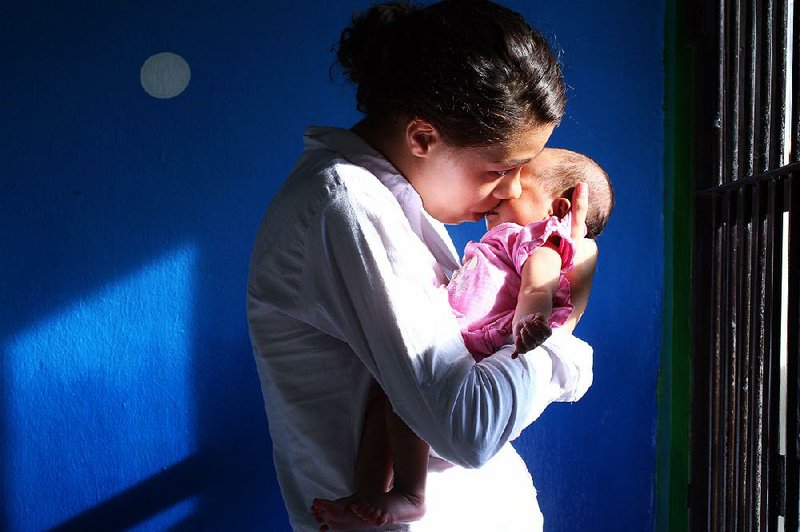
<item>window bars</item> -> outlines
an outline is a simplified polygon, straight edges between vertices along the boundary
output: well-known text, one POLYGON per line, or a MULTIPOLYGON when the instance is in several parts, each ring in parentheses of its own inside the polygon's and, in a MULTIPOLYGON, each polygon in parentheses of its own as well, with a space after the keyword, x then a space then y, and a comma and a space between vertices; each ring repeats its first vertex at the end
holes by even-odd
POLYGON ((800 314, 800 157, 800 11, 797 0, 707 0, 692 8, 696 21, 688 36, 694 51, 694 92, 695 118, 692 167, 694 182, 693 296, 691 466, 688 497, 691 530, 748 531, 798 530, 798 503, 800 496, 798 373, 800 314))

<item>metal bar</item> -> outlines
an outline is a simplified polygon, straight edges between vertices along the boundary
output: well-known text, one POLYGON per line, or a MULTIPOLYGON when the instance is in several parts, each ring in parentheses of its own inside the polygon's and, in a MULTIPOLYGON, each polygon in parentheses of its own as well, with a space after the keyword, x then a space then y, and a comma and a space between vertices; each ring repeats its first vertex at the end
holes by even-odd
POLYGON ((724 153, 725 165, 725 171, 724 182, 735 181, 741 177, 740 154, 740 142, 742 94, 744 71, 742 63, 742 25, 740 0, 728 0, 725 54, 727 70, 725 74, 725 80, 723 96, 725 102, 723 119, 723 123, 727 136, 726 149, 724 153))
POLYGON ((728 246, 724 253, 727 260, 728 281, 725 292, 727 308, 727 315, 725 336, 727 337, 727 349, 723 351, 727 371, 723 385, 727 388, 726 399, 725 461, 726 473, 724 488, 725 496, 726 530, 736 530, 737 512, 738 475, 737 466, 738 455, 737 421, 739 408, 738 399, 739 388, 737 384, 739 364, 738 325, 739 301, 737 290, 739 281, 738 276, 738 262, 737 251, 740 247, 737 227, 735 193, 726 194, 727 217, 726 231, 728 235, 728 246))
POLYGON ((751 264, 752 269, 749 283, 750 287, 751 301, 749 317, 750 323, 750 350, 752 354, 751 373, 752 391, 750 396, 752 417, 752 423, 749 437, 753 454, 752 461, 752 486, 750 490, 752 496, 749 502, 752 508, 752 529, 761 532, 766 532, 766 523, 764 519, 763 490, 764 453, 762 444, 764 389, 764 360, 761 348, 762 329, 763 291, 763 272, 762 263, 763 257, 761 231, 761 190, 762 186, 759 182, 752 188, 751 199, 751 228, 752 240, 750 244, 751 264))
POLYGON ((798 73, 800 73, 800 0, 795 0, 794 3, 792 16, 793 20, 793 34, 792 41, 793 45, 792 56, 792 67, 791 71, 792 79, 792 85, 791 104, 792 108, 791 115, 792 125, 791 129, 792 133, 791 150, 790 162, 800 162, 800 79, 798 79, 798 73))
POLYGON ((750 191, 749 187, 737 193, 737 238, 739 245, 736 250, 737 260, 737 280, 736 286, 737 300, 737 343, 739 351, 736 385, 738 414, 737 419, 737 457, 736 462, 737 474, 737 531, 751 531, 752 519, 752 449, 750 445, 751 406, 752 382, 751 376, 750 321, 752 295, 750 289, 752 274, 751 254, 752 244, 752 223, 749 206, 750 191))
MULTIPOLYGON (((689 497, 691 530, 720 530, 719 472, 723 471, 720 450, 721 389, 720 385, 722 326, 720 315, 723 271, 720 259, 722 246, 721 205, 718 195, 696 196, 693 282, 695 308, 693 314, 693 336, 695 348, 693 352, 691 462, 692 473, 689 497)), ((726 0, 708 0, 700 5, 704 39, 698 38, 697 57, 694 70, 695 80, 694 89, 698 95, 695 112, 702 118, 697 124, 694 139, 698 147, 696 153, 704 155, 695 159, 693 166, 696 188, 723 184, 726 120, 724 116, 725 40, 726 0)))
POLYGON ((798 339, 798 324, 800 324, 800 280, 797 275, 800 270, 800 212, 800 188, 795 181, 797 174, 793 174, 785 182, 784 198, 788 201, 785 207, 789 214, 788 271, 787 362, 787 371, 786 482, 786 530, 797 530, 800 519, 800 500, 800 443, 798 439, 800 435, 800 371, 798 371, 798 358, 800 354, 800 343, 798 339))
MULTIPOLYGON (((758 52, 761 47, 761 42, 765 37, 760 19, 760 14, 753 0, 746 2, 745 21, 742 25, 743 39, 745 43, 744 66, 742 70, 743 77, 742 118, 741 124, 740 147, 741 158, 740 165, 740 178, 756 173, 754 165, 755 159, 756 111, 757 80, 763 64, 758 59, 758 52)), ((765 0, 766 5, 771 0, 765 0)))
POLYGON ((714 174, 717 186, 725 183, 725 161, 727 157, 727 142, 725 132, 729 127, 729 118, 725 114, 726 66, 728 53, 726 43, 728 10, 726 0, 717 0, 716 7, 717 11, 716 16, 718 23, 716 27, 717 49, 708 56, 717 59, 717 90, 714 98, 716 115, 714 123, 716 136, 714 159, 714 174))
MULTIPOLYGON (((772 30, 772 21, 773 9, 771 0, 767 0, 761 3, 761 30, 760 35, 761 41, 760 58, 759 111, 758 144, 755 156, 755 172, 764 173, 770 168, 770 146, 773 105, 773 59, 774 37, 772 30)), ((757 2, 750 2, 755 8, 757 2)))
POLYGON ((725 422, 726 392, 725 381, 727 376, 724 354, 727 350, 727 336, 725 332, 727 302, 724 296, 727 290, 727 270, 723 261, 724 254, 727 249, 727 203, 725 195, 717 203, 718 216, 715 228, 716 236, 714 260, 714 307, 715 311, 712 383, 713 427, 711 436, 712 454, 712 480, 711 484, 712 512, 712 530, 721 530, 725 522, 725 480, 726 476, 725 449, 725 422))
MULTIPOLYGON (((746 438, 750 446, 749 453, 750 462, 743 462, 745 483, 743 488, 748 497, 743 503, 747 515, 742 524, 742 530, 767 530, 765 515, 767 510, 764 496, 762 476, 766 466, 761 435, 763 430, 764 376, 764 360, 759 345, 763 330, 759 326, 759 312, 763 307, 763 292, 759 286, 761 280, 760 255, 760 184, 755 180, 754 186, 750 187, 751 195, 747 247, 750 259, 747 283, 748 290, 745 296, 747 323, 744 328, 746 336, 741 344, 747 348, 747 374, 749 378, 747 405, 752 417, 746 438)), ((751 15, 754 19, 755 38, 751 46, 751 53, 754 57, 758 46, 759 64, 754 65, 750 81, 753 88, 760 87, 752 102, 754 114, 757 105, 760 114, 754 118, 755 128, 749 153, 752 163, 749 167, 752 173, 764 174, 770 167, 770 149, 773 102, 772 94, 774 71, 772 62, 775 37, 773 0, 765 0, 760 3, 750 1, 751 15)))
MULTIPOLYGON (((774 8, 770 14, 772 59, 768 64, 765 57, 765 64, 771 65, 772 72, 771 79, 771 87, 764 87, 764 94, 768 96, 772 103, 771 115, 769 123, 770 135, 766 165, 766 169, 775 169, 784 164, 783 153, 785 138, 785 133, 784 129, 786 106, 787 76, 787 52, 786 36, 788 23, 787 14, 787 0, 774 1, 774 8)), ((768 5, 773 5, 773 0, 767 0, 768 5)))
POLYGON ((768 483, 765 503, 767 507, 767 520, 768 530, 777 530, 777 520, 780 510, 778 502, 780 495, 780 460, 777 444, 779 437, 778 431, 780 399, 779 394, 780 370, 778 345, 776 341, 775 326, 777 318, 775 303, 779 301, 780 287, 780 276, 776 274, 776 246, 780 247, 780 240, 775 237, 780 234, 780 217, 776 216, 778 210, 780 198, 776 191, 776 183, 772 181, 767 184, 768 196, 766 206, 764 253, 765 259, 765 311, 763 316, 764 348, 766 360, 766 378, 767 400, 765 416, 766 418, 764 440, 767 444, 767 463, 766 467, 768 483))
POLYGON ((716 187, 696 191, 695 195, 716 195, 725 192, 740 189, 754 184, 758 182, 770 182, 782 177, 789 173, 800 171, 800 162, 796 162, 780 168, 769 170, 761 174, 755 175, 716 187))

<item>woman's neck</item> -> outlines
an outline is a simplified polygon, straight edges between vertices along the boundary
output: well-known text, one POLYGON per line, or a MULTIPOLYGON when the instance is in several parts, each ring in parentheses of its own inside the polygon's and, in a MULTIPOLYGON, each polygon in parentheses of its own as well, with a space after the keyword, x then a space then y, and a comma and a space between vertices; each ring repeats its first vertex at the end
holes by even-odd
POLYGON ((375 119, 365 118, 353 126, 351 130, 396 167, 405 178, 409 162, 403 136, 403 129, 398 122, 379 121, 375 119))

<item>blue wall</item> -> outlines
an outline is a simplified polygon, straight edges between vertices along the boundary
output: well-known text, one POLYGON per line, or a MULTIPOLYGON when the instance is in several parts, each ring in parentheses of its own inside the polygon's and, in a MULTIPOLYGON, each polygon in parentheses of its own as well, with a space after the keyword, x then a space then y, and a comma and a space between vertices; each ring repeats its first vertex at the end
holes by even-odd
MULTIPOLYGON (((350 87, 329 80, 330 50, 353 10, 368 1, 216 2, 46 2, 38 0, 4 6, 0 26, 0 125, 0 500, 0 529, 18 530, 95 525, 156 529, 177 526, 236 529, 288 527, 271 464, 271 449, 243 312, 246 269, 252 239, 265 206, 300 152, 302 130, 309 124, 351 125, 356 119, 350 87), (140 67, 149 56, 166 50, 182 55, 192 70, 187 90, 173 99, 153 99, 139 84, 140 67)), ((552 38, 561 51, 570 90, 567 116, 550 144, 586 151, 607 168, 615 183, 619 202, 607 234, 601 237, 601 260, 589 310, 578 332, 596 348, 595 385, 579 404, 553 406, 517 442, 533 472, 548 530, 640 530, 652 528, 656 376, 660 342, 662 270, 662 40, 663 2, 579 0, 557 8, 554 2, 507 1, 552 38)), ((480 226, 455 228, 457 246, 480 235, 480 226)))

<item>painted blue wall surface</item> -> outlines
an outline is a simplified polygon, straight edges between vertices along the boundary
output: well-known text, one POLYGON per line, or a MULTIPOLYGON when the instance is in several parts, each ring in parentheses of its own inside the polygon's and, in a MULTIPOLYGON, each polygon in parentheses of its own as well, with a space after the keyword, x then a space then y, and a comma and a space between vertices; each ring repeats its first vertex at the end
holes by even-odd
MULTIPOLYGON (((0 530, 37 530, 50 527, 259 529, 278 530, 289 528, 271 462, 271 447, 244 312, 245 279, 251 244, 264 209, 300 153, 303 129, 310 124, 349 126, 357 120, 351 87, 329 78, 330 50, 353 11, 369 1, 299 1, 49 2, 35 0, 4 5, 0 21, 0 335, 0 530), (139 84, 140 67, 149 56, 166 50, 183 56, 191 67, 191 81, 183 94, 171 99, 154 99, 139 84)), ((586 151, 608 169, 617 190, 617 208, 606 234, 600 238, 601 257, 590 307, 577 332, 595 347, 595 384, 580 403, 552 406, 516 443, 533 472, 548 530, 649 530, 653 525, 655 390, 660 338, 662 272, 663 2, 577 0, 566 4, 519 0, 506 2, 545 32, 560 51, 569 88, 568 112, 550 144, 586 151)), ((481 228, 475 224, 452 229, 457 246, 480 236, 481 228)))

